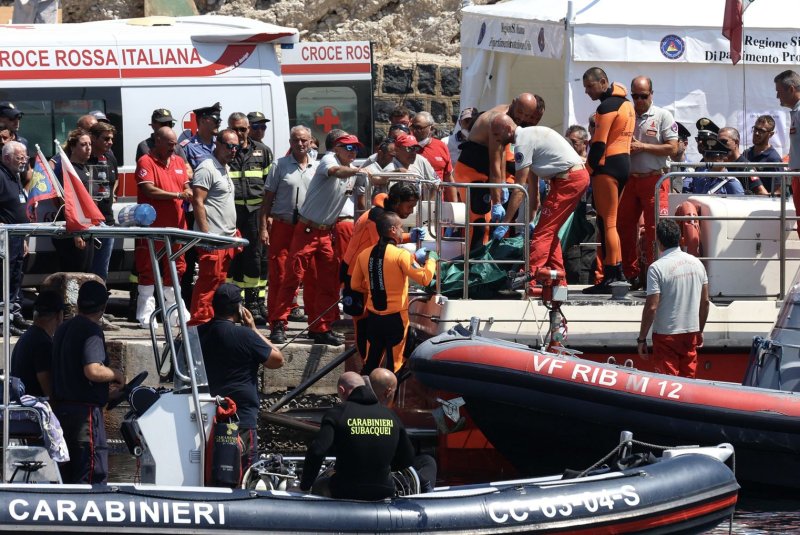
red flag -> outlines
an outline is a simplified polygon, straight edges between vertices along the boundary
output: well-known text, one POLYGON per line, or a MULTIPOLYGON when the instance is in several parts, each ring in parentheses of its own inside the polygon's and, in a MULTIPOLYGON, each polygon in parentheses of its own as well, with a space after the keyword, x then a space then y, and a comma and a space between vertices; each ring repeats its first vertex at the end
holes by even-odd
POLYGON ((59 146, 63 175, 66 229, 71 232, 84 230, 93 225, 97 225, 101 222, 105 221, 105 217, 101 213, 78 176, 68 157, 59 146))
POLYGON ((742 0, 726 0, 722 31, 722 35, 730 41, 730 55, 733 65, 737 64, 741 60, 743 25, 743 17, 742 0))

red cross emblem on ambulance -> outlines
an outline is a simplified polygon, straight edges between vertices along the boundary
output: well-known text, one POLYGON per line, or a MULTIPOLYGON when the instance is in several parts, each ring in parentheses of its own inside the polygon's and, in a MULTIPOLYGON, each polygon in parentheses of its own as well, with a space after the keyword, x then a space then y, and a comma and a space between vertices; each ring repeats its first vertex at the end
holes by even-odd
POLYGON ((335 127, 342 124, 341 123, 338 110, 330 106, 323 106, 314 113, 314 120, 315 124, 321 127, 324 133, 328 133, 335 127))

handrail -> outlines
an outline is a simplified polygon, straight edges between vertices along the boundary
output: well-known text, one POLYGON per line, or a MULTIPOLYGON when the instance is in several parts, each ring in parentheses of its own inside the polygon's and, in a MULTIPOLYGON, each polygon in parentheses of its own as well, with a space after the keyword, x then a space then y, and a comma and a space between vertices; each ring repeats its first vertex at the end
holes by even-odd
MULTIPOLYGON (((769 171, 753 170, 753 167, 780 167, 777 162, 754 165, 752 162, 738 162, 734 163, 722 162, 701 162, 693 170, 671 171, 662 175, 655 185, 655 226, 662 219, 681 221, 688 220, 770 220, 779 222, 779 253, 777 259, 760 259, 764 261, 779 260, 779 288, 778 299, 782 300, 785 296, 786 274, 786 241, 784 237, 787 220, 800 221, 800 216, 786 217, 786 197, 785 192, 787 177, 800 177, 800 171, 769 171), (711 171, 703 171, 698 175, 705 177, 749 177, 756 173, 761 177, 767 177, 780 178, 781 185, 780 206, 780 215, 776 217, 766 216, 741 217, 737 216, 686 216, 664 215, 659 214, 660 198, 662 194, 661 185, 665 180, 670 180, 674 177, 681 177, 694 174, 698 168, 712 169, 716 167, 746 168, 746 171, 727 171, 723 172, 711 171)), ((722 197, 734 197, 724 194, 694 194, 722 197)), ((659 257, 656 249, 654 258, 659 257)), ((685 163, 690 166, 695 164, 685 163)))
MULTIPOLYGON (((523 199, 518 210, 527 215, 522 222, 496 222, 470 221, 471 195, 465 195, 465 212, 464 237, 465 249, 464 260, 449 260, 450 263, 464 263, 463 274, 464 280, 462 298, 468 299, 469 295, 468 285, 469 281, 470 264, 478 263, 507 264, 518 264, 518 261, 508 260, 470 260, 472 228, 478 226, 498 227, 496 226, 523 227, 523 259, 525 274, 530 272, 529 257, 530 241, 528 220, 529 206, 529 198, 527 188, 521 184, 491 183, 469 183, 443 182, 439 186, 450 187, 468 190, 474 188, 492 189, 505 188, 522 191, 523 199)), ((459 228, 453 223, 442 223, 441 218, 436 217, 436 234, 437 250, 441 251, 442 228, 459 228)), ((436 294, 441 294, 441 270, 439 262, 437 262, 436 281, 436 294)), ((436 214, 442 214, 443 195, 436 195, 436 214)))
POLYGON ((11 322, 9 296, 10 291, 9 282, 10 271, 9 264, 10 247, 9 242, 9 231, 7 226, 3 226, 0 230, 0 235, 2 239, 2 279, 3 313, 2 333, 3 339, 3 419, 2 427, 3 435, 2 470, 2 483, 8 482, 6 457, 9 445, 10 391, 10 359, 11 355, 9 326, 11 322))
MULTIPOLYGON (((476 226, 486 226, 491 227, 504 226, 515 227, 522 226, 524 235, 523 246, 523 258, 526 274, 529 270, 529 255, 530 241, 528 221, 529 205, 529 198, 527 188, 519 184, 495 183, 461 183, 427 179, 423 178, 421 174, 412 172, 384 172, 380 173, 372 173, 371 177, 387 178, 387 182, 410 182, 427 187, 437 193, 433 196, 428 196, 427 200, 420 197, 419 207, 423 201, 428 203, 428 214, 432 214, 430 202, 435 201, 435 227, 431 230, 431 217, 427 222, 428 231, 434 230, 437 251, 441 253, 442 230, 446 228, 461 228, 453 223, 442 223, 441 216, 444 202, 442 192, 447 187, 465 189, 478 188, 491 189, 504 188, 521 190, 523 194, 523 200, 518 210, 525 214, 524 222, 471 222, 469 216, 471 205, 471 195, 465 195, 465 212, 464 237, 465 249, 464 260, 453 260, 447 262, 464 264, 464 274, 463 297, 468 299, 468 289, 470 263, 518 264, 518 261, 508 260, 470 260, 470 248, 472 228, 476 226)), ((436 261, 436 294, 441 294, 441 263, 436 261)), ((366 192, 367 199, 372 199, 372 184, 368 181, 366 192)), ((422 226, 421 212, 417 209, 417 226, 422 226)))
POLYGON ((169 346, 176 377, 190 383, 200 443, 198 468, 200 486, 204 484, 205 449, 206 439, 196 374, 188 336, 187 319, 181 306, 176 306, 182 338, 188 376, 182 374, 178 365, 174 337, 170 327, 169 318, 172 308, 165 308, 161 270, 159 259, 163 256, 167 257, 167 265, 172 280, 176 303, 180 303, 181 297, 179 280, 175 263, 176 258, 186 250, 196 245, 209 249, 221 249, 248 245, 246 239, 172 228, 99 226, 76 232, 68 232, 64 224, 40 223, 1 225, 0 229, 3 282, 2 287, 4 321, 2 325, 4 366, 2 375, 3 387, 3 428, 2 478, 6 481, 6 460, 9 436, 10 349, 9 338, 10 308, 9 298, 9 236, 86 236, 134 238, 147 240, 150 257, 152 263, 158 306, 162 312, 162 322, 166 341, 169 346), (163 242, 165 249, 156 255, 155 241, 163 242), (172 243, 184 244, 177 252, 172 253, 172 243))

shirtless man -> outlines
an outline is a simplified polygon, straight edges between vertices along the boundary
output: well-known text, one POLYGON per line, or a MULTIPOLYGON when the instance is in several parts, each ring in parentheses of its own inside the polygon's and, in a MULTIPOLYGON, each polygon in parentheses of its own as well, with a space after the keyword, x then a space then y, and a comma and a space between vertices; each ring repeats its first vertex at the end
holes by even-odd
MULTIPOLYGON (((514 180, 514 159, 507 146, 493 134, 490 126, 495 117, 506 114, 512 118, 516 124, 522 127, 534 126, 538 120, 536 96, 530 93, 522 93, 515 98, 510 105, 502 104, 478 115, 473 124, 467 140, 462 146, 462 150, 455 168, 455 182, 464 183, 486 183, 499 184, 514 180)), ((502 191, 499 187, 489 190, 482 188, 471 188, 470 221, 500 222, 506 214, 502 204, 502 191)), ((487 227, 475 227, 472 234, 471 247, 481 243, 486 243, 491 235, 487 227)))

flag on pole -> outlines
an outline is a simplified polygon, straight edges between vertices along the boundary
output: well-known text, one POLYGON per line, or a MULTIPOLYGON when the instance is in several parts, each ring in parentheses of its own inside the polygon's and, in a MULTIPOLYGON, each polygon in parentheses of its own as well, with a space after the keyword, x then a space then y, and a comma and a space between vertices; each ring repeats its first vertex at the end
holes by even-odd
POLYGON ((66 227, 68 231, 73 232, 84 230, 93 225, 97 225, 101 222, 105 221, 105 217, 101 213, 78 176, 68 157, 59 145, 59 151, 63 173, 64 195, 66 227))
POLYGON ((36 209, 39 202, 59 197, 59 192, 54 184, 57 182, 52 175, 52 171, 39 151, 35 158, 35 162, 32 171, 31 185, 28 197, 26 209, 29 221, 33 222, 37 222, 36 209))
MULTIPOLYGON (((743 25, 743 0, 726 0, 722 31, 722 35, 730 41, 730 57, 733 64, 737 64, 741 60, 743 25)), ((744 0, 748 8, 751 1, 744 0)))

